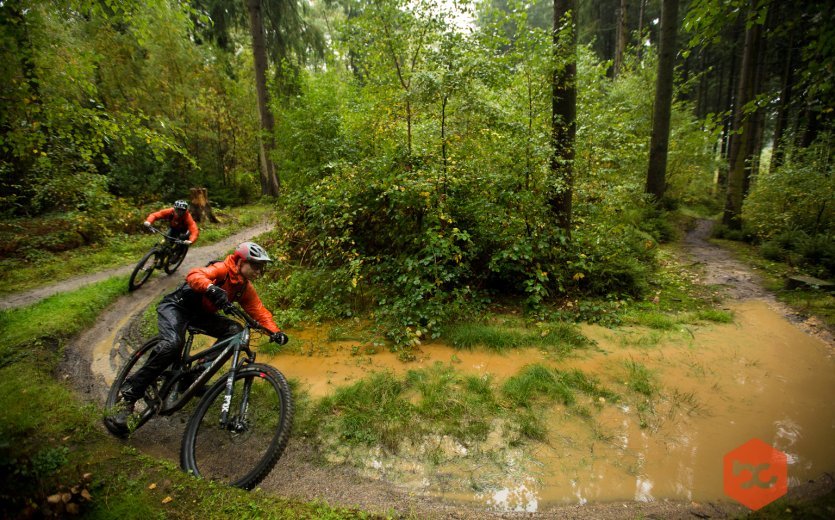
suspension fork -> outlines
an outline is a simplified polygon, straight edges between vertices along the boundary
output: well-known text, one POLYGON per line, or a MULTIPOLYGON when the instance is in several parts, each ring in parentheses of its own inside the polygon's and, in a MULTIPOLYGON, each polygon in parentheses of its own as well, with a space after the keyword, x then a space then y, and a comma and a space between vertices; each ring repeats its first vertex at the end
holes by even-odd
MULTIPOLYGON (((228 428, 229 418, 233 392, 235 375, 240 367, 239 362, 241 351, 241 347, 235 349, 233 356, 232 367, 227 378, 225 393, 221 409, 220 426, 223 428, 228 428)), ((248 403, 252 385, 252 379, 246 379, 244 383, 242 399, 238 411, 238 420, 245 420, 248 408, 248 403)), ((253 353, 250 357, 254 357, 253 353)))

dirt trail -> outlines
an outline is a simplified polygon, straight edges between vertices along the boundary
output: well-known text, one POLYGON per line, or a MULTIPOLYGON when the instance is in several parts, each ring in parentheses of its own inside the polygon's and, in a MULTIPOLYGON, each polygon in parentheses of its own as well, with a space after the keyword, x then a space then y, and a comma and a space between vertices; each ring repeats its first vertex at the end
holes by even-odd
POLYGON ((759 300, 765 301, 769 307, 806 333, 823 341, 831 347, 835 347, 835 339, 831 331, 827 330, 817 319, 805 317, 780 302, 770 293, 763 288, 760 276, 750 267, 735 259, 730 252, 708 242, 715 221, 702 219, 697 222, 696 227, 687 234, 684 240, 683 249, 704 271, 703 284, 721 286, 724 290, 726 298, 732 301, 759 300))
MULTIPOLYGON (((4 295, 0 301, 0 309, 5 309, 29 305, 54 294, 72 291, 89 284, 104 280, 114 276, 126 275, 131 273, 136 264, 128 265, 91 274, 76 277, 57 283, 14 294, 4 295)), ((272 228, 272 224, 265 221, 255 226, 243 230, 219 242, 203 246, 197 246, 190 249, 185 261, 178 270, 168 278, 179 281, 183 273, 192 267, 204 264, 210 260, 222 254, 242 241, 267 231, 272 228)), ((165 276, 163 271, 156 271, 147 285, 164 284, 160 279, 160 275, 165 276)))
MULTIPOLYGON (((547 506, 534 513, 488 512, 483 505, 465 502, 455 503, 413 493, 385 481, 362 477, 352 468, 327 466, 317 462, 317 455, 301 441, 293 439, 275 469, 261 485, 265 492, 288 498, 324 501, 334 506, 353 507, 372 512, 419 518, 475 519, 488 518, 583 518, 610 519, 644 517, 653 518, 729 518, 744 514, 747 510, 742 506, 728 502, 707 503, 667 500, 640 503, 635 501, 547 506)), ((97 325, 79 336, 67 349, 67 357, 59 369, 59 376, 68 379, 86 400, 102 405, 109 385, 101 375, 105 366, 112 368, 120 363, 120 357, 128 347, 131 324, 156 298, 179 283, 188 266, 184 265, 176 275, 170 277, 155 275, 143 288, 118 300, 102 314, 97 325), (102 342, 112 345, 108 354, 95 354, 102 342)), ((780 304, 760 287, 758 276, 725 251, 707 241, 711 223, 703 220, 686 238, 683 250, 704 268, 704 283, 725 285, 729 297, 736 300, 763 299, 776 307, 780 304)), ((138 431, 126 443, 143 451, 176 462, 185 419, 176 415, 168 418, 157 418, 138 431)), ((267 226, 248 230, 221 243, 193 250, 187 260, 191 266, 204 263, 227 249, 237 241, 267 230, 267 226)), ((832 481, 791 489, 790 494, 818 494, 821 489, 832 489, 832 481)), ((781 314, 790 318, 795 315, 781 306, 781 314)))

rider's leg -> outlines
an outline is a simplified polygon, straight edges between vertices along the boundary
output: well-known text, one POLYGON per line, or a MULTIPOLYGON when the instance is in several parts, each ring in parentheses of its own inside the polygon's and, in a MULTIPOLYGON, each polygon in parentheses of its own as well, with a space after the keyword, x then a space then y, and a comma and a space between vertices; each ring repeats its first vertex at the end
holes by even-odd
MULTIPOLYGON (((197 328, 204 330, 208 335, 216 338, 222 340, 241 332, 242 327, 238 322, 222 316, 205 312, 198 312, 191 315, 189 324, 197 328)), ((192 372, 183 376, 180 382, 180 391, 183 391, 193 384, 200 374, 199 372, 192 372)), ((195 395, 201 396, 205 388, 198 390, 195 395)))
POLYGON ((190 313, 178 303, 179 299, 172 294, 165 297, 157 308, 160 341, 155 347, 146 363, 130 377, 125 382, 122 389, 122 394, 125 401, 131 403, 136 401, 143 396, 148 385, 170 364, 175 360, 182 347, 190 313))
POLYGON ((243 330, 242 326, 236 321, 219 314, 213 314, 205 312, 199 312, 192 316, 191 324, 207 332, 209 335, 221 340, 225 339, 239 333, 243 330))

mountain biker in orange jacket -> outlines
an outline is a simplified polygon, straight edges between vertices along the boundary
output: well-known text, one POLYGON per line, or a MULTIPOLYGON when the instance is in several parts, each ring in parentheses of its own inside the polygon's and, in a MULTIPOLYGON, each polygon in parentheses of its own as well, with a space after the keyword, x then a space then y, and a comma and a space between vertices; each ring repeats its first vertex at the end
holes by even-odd
POLYGON ((196 241, 199 235, 199 231, 197 226, 188 209, 188 203, 183 200, 177 200, 172 208, 165 209, 149 214, 143 224, 147 227, 151 227, 156 220, 169 220, 170 228, 167 234, 169 237, 184 240, 186 246, 190 245, 196 241))
MULTIPOLYGON (((121 390, 124 406, 122 411, 110 419, 118 429, 127 430, 127 422, 133 411, 134 403, 144 395, 147 387, 181 352, 187 327, 194 326, 221 340, 238 333, 243 329, 237 321, 215 314, 236 300, 250 316, 271 332, 270 340, 280 345, 286 344, 289 338, 276 324, 271 313, 264 307, 250 281, 260 277, 267 263, 273 261, 261 246, 252 242, 244 242, 238 246, 235 252, 220 262, 193 269, 186 275, 186 282, 173 292, 165 296, 157 307, 159 335, 160 339, 145 365, 125 381, 121 390)), ((193 380, 187 382, 186 389, 193 380)))

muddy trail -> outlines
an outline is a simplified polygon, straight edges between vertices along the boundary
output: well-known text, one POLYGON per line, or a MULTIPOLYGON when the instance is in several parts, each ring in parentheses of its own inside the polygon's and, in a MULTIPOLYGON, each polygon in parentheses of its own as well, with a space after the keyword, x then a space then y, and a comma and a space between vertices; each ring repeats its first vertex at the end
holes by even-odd
POLYGON ((730 252, 708 242, 715 221, 700 219, 692 230, 686 234, 683 244, 683 249, 693 261, 705 273, 700 283, 721 287, 728 302, 737 302, 751 300, 765 301, 769 307, 809 335, 816 337, 835 349, 835 338, 832 331, 828 330, 819 320, 801 315, 777 300, 773 294, 764 289, 759 275, 750 267, 735 259, 730 252))
MULTIPOLYGON (((270 230, 274 226, 266 221, 257 225, 240 231, 218 242, 203 246, 197 246, 190 248, 186 258, 178 270, 173 274, 167 277, 163 271, 155 271, 142 292, 160 292, 181 281, 181 277, 189 268, 203 264, 221 255, 239 243, 252 237, 270 230)), ((116 276, 129 275, 135 267, 135 263, 124 266, 68 279, 58 283, 47 285, 19 293, 0 296, 0 309, 5 309, 30 305, 47 297, 59 293, 72 291, 84 286, 116 276)))
MULTIPOLYGON (((674 367, 663 380, 683 395, 697 395, 707 412, 668 409, 648 431, 634 425, 634 411, 608 406, 599 417, 599 425, 610 433, 604 442, 555 417, 554 436, 536 450, 537 460, 510 464, 497 469, 507 475, 490 475, 491 482, 513 481, 491 494, 474 494, 456 468, 423 467, 418 459, 403 462, 372 456, 366 468, 345 464, 294 439, 261 487, 265 493, 385 514, 423 518, 732 518, 748 510, 723 496, 721 488, 721 455, 728 449, 710 439, 722 437, 729 427, 713 418, 729 416, 756 431, 772 431, 772 416, 780 418, 780 445, 807 468, 792 483, 789 494, 801 497, 816 496, 834 488, 835 453, 830 443, 835 417, 820 397, 835 392, 831 335, 799 319, 761 288, 755 273, 706 240, 712 223, 704 221, 686 236, 683 249, 704 283, 722 286, 727 293, 728 304, 737 314, 739 323, 698 332, 699 342, 683 346, 675 341, 654 350, 621 347, 631 341, 628 334, 590 327, 583 330, 610 353, 571 360, 572 366, 602 374, 627 358, 674 367), (767 399, 781 402, 765 409, 731 398, 739 391, 733 386, 767 388, 767 399), (779 375, 786 346, 795 349, 796 370, 779 375), (755 361, 740 343, 769 344, 755 361), (683 459, 676 469, 662 467, 668 459, 683 459), (783 417, 793 409, 803 410, 792 422, 783 417), (641 466, 637 477, 623 468, 641 466), (782 394, 793 396, 791 401, 780 400, 782 394), (717 366, 728 366, 732 372, 724 372, 717 366)), ((114 373, 138 341, 135 323, 148 306, 182 280, 185 264, 177 276, 154 276, 143 288, 118 300, 102 314, 97 324, 73 341, 59 370, 87 400, 101 406, 114 373)), ((333 381, 351 382, 379 368, 398 372, 455 358, 460 370, 510 374, 536 359, 532 351, 502 356, 457 352, 442 344, 424 344, 416 362, 407 366, 385 351, 377 354, 361 367, 350 354, 351 344, 321 346, 320 356, 259 356, 259 361, 277 366, 289 377, 304 382, 311 396, 320 397, 333 389, 333 381)), ((180 441, 188 414, 154 419, 124 442, 150 454, 178 463, 180 441)), ((327 345, 327 330, 289 331, 292 340, 317 345, 327 345)), ((190 253, 190 265, 204 263, 230 247, 217 243, 204 259, 190 253)), ((748 438, 726 438, 734 447, 748 438)), ((255 236, 253 229, 247 237, 229 238, 230 243, 255 236)))

